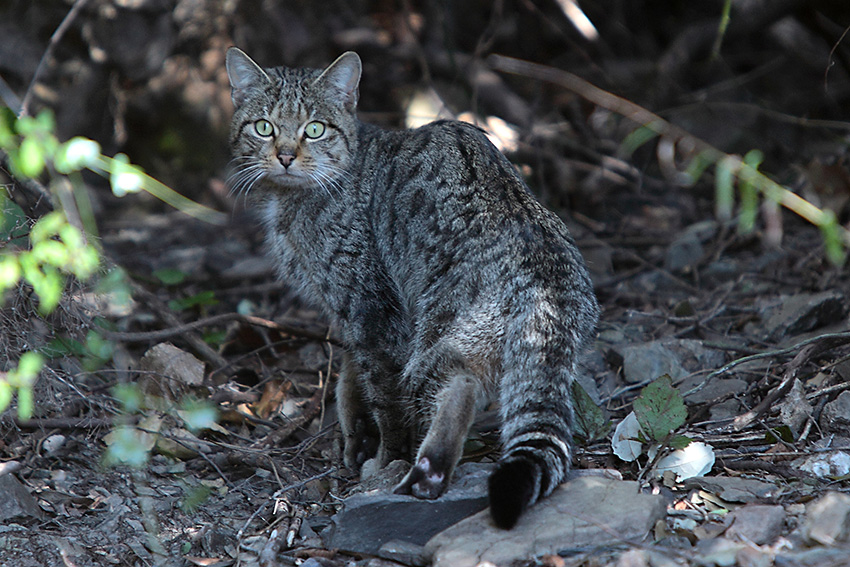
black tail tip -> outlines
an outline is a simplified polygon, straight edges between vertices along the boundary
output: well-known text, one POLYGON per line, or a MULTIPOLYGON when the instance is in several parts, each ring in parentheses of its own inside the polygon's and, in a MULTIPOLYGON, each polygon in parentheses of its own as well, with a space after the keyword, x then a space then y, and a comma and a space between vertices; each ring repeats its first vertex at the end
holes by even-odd
POLYGON ((489 498, 491 515, 496 526, 503 529, 511 529, 517 522, 522 513, 535 501, 538 488, 538 473, 537 466, 532 462, 522 459, 499 462, 489 479, 489 498))

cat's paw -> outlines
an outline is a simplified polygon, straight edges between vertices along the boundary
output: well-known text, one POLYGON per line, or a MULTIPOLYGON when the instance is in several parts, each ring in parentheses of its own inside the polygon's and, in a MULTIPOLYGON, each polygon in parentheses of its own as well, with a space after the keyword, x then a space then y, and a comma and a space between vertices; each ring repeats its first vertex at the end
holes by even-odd
POLYGON ((360 469, 369 460, 377 455, 379 444, 379 435, 374 426, 364 420, 358 420, 356 424, 354 432, 350 435, 344 437, 344 449, 343 458, 346 467, 356 471, 360 469))
POLYGON ((441 495, 446 489, 448 484, 448 480, 445 473, 434 468, 431 461, 428 457, 421 457, 404 478, 396 487, 393 492, 397 494, 411 494, 416 497, 422 499, 435 499, 441 495))

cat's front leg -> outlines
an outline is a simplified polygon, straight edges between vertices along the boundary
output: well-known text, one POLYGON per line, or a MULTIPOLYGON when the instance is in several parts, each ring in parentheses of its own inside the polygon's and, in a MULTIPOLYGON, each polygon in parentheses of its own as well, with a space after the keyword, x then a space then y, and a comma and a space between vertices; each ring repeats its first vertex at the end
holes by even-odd
POLYGON ((364 419, 351 407, 342 409, 340 416, 341 423, 346 420, 343 430, 348 433, 346 440, 347 459, 357 462, 363 455, 372 457, 362 464, 361 477, 369 477, 394 460, 410 458, 411 436, 406 417, 406 399, 399 386, 399 370, 389 357, 373 352, 356 351, 348 365, 349 372, 346 380, 340 381, 341 387, 348 392, 347 401, 357 403, 371 414, 364 419), (366 436, 360 436, 358 428, 362 421, 366 422, 366 436), (378 435, 371 435, 376 426, 378 435), (356 370, 356 378, 352 375, 356 370))
POLYGON ((337 410, 343 442, 343 457, 345 466, 356 471, 369 459, 374 457, 378 450, 379 434, 372 418, 364 403, 359 378, 360 373, 356 364, 350 354, 345 352, 336 387, 337 410))

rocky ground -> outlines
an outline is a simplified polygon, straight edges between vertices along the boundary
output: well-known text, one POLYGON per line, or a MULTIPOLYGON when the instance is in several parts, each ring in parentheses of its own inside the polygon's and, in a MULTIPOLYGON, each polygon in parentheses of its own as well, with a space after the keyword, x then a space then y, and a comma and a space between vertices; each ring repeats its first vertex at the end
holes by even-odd
MULTIPOLYGON (((821 232, 788 210, 776 216, 764 205, 753 232, 740 232, 736 220, 717 220, 713 168, 693 183, 682 183, 664 137, 626 153, 622 143, 638 127, 604 105, 587 103, 588 90, 496 71, 495 53, 565 69, 650 110, 730 154, 761 149, 763 171, 845 220, 850 181, 846 161, 850 50, 840 36, 850 14, 842 2, 778 2, 753 13, 749 2, 737 2, 718 59, 710 56, 722 3, 661 9, 651 3, 581 2, 602 37, 595 43, 580 36, 555 2, 403 3, 399 6, 309 2, 90 1, 50 56, 33 104, 55 108, 61 135, 98 138, 107 152, 122 151, 182 192, 229 214, 224 227, 202 223, 142 195, 119 200, 97 179, 88 180, 98 208, 99 229, 107 258, 130 274, 132 303, 81 286, 70 291, 56 316, 41 320, 25 293, 7 295, 2 312, 1 371, 23 351, 58 338, 83 338, 97 316, 107 322, 105 352, 58 352, 36 384, 36 416, 24 422, 7 410, 0 423, 0 566, 123 565, 316 565, 801 566, 850 565, 850 332, 848 271, 827 261, 821 232), (341 349, 317 313, 274 279, 255 220, 225 189, 227 94, 222 48, 237 43, 263 63, 324 64, 344 49, 357 49, 363 58, 362 119, 395 128, 443 112, 487 126, 542 200, 565 218, 588 262, 603 311, 597 337, 584 360, 581 384, 602 414, 584 410, 573 478, 507 533, 488 523, 483 479, 498 453, 492 410, 479 416, 451 491, 434 503, 386 494, 405 468, 401 462, 363 483, 341 465, 332 391, 341 349), (666 374, 682 395, 688 415, 675 431, 711 448, 714 461, 704 474, 690 478, 654 474, 658 463, 641 448, 630 462, 612 447, 615 431, 645 386, 666 374), (104 458, 122 427, 139 432, 135 440, 150 460, 138 468, 110 464, 104 458), (187 400, 203 401, 219 410, 217 425, 193 432, 186 424, 193 407, 187 400), (115 387, 138 384, 135 406, 115 387)), ((68 5, 13 1, 0 25, 0 77, 20 96, 68 5)), ((8 179, 13 199, 26 207, 25 190, 8 179)))

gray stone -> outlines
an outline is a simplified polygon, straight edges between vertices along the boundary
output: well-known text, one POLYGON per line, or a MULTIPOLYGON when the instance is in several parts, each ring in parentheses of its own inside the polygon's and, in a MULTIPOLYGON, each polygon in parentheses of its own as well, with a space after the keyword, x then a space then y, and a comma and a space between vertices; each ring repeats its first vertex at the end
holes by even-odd
POLYGON ((628 383, 636 383, 653 380, 664 374, 669 374, 674 381, 682 379, 691 372, 722 365, 725 361, 725 355, 718 350, 705 348, 700 341, 689 339, 665 339, 613 348, 622 357, 624 378, 628 383))
POLYGON ((850 391, 845 390, 834 400, 825 405, 820 418, 820 425, 826 432, 847 435, 850 431, 850 391))
POLYGON ((783 549, 776 555, 774 564, 778 567, 809 567, 842 566, 847 565, 847 561, 850 556, 850 547, 846 546, 842 548, 829 548, 820 546, 810 549, 783 549))
POLYGON ((41 510, 36 501, 26 488, 16 477, 11 474, 5 474, 0 477, 0 510, 0 522, 4 523, 11 519, 24 516, 29 516, 41 519, 43 515, 41 510))
POLYGON ((732 567, 736 565, 739 552, 746 548, 746 544, 733 541, 729 539, 720 537, 710 539, 697 541, 695 557, 698 565, 708 565, 718 567, 732 567))
POLYGON ((675 381, 684 377, 688 373, 681 364, 677 355, 659 341, 627 346, 622 351, 624 380, 629 383, 638 383, 651 381, 666 373, 675 381))
POLYGON ((699 488, 712 493, 729 502, 736 502, 749 503, 770 500, 778 494, 778 489, 775 484, 757 480, 737 477, 717 476, 710 477, 695 477, 684 481, 683 485, 688 489, 699 488))
POLYGON ((837 492, 830 492, 806 506, 806 518, 803 530, 804 535, 809 541, 826 545, 833 545, 840 541, 848 542, 848 528, 850 528, 850 496, 837 492))
POLYGON ((636 482, 615 480, 597 476, 585 476, 570 480, 526 512, 512 530, 507 531, 496 528, 486 510, 465 520, 437 535, 426 544, 433 567, 473 567, 485 561, 497 565, 507 565, 518 559, 526 560, 536 555, 551 554, 608 543, 615 537, 618 542, 643 539, 658 520, 664 517, 666 510, 665 498, 661 496, 640 493, 636 482))
POLYGON ((767 337, 776 340, 813 330, 842 320, 848 314, 848 306, 844 294, 833 290, 811 294, 799 294, 786 298, 765 321, 764 326, 767 337))
POLYGON ((690 226, 677 236, 666 251, 664 268, 673 272, 685 272, 692 268, 705 254, 703 244, 717 232, 718 224, 714 221, 710 220, 697 223, 690 226))
POLYGON ((799 459, 792 461, 791 466, 804 470, 822 478, 836 478, 843 477, 850 474, 850 453, 843 451, 831 451, 827 452, 818 452, 799 459))
POLYGON ((785 523, 785 511, 782 506, 774 505, 748 505, 735 510, 727 516, 726 523, 729 527, 726 532, 726 537, 760 545, 771 544, 780 536, 785 523))
MULTIPOLYGON (((437 500, 423 500, 410 496, 393 494, 386 491, 375 491, 356 494, 345 499, 343 503, 343 510, 334 517, 332 525, 322 535, 326 547, 351 552, 378 555, 382 547, 393 540, 416 545, 423 545, 434 535, 461 520, 487 507, 486 479, 492 467, 471 463, 467 463, 458 467, 448 491, 437 500)), ((388 556, 391 550, 387 549, 388 556)))
POLYGON ((780 415, 780 421, 789 427, 796 440, 812 413, 814 408, 808 403, 801 381, 795 379, 794 383, 791 390, 787 394, 779 405, 780 415))
POLYGON ((379 556, 405 565, 424 566, 428 564, 428 558, 424 546, 397 540, 393 540, 382 545, 378 552, 379 556))
POLYGON ((666 251, 664 263, 664 268, 672 272, 686 272, 693 268, 705 253, 703 246, 699 239, 690 234, 686 233, 673 241, 666 251))

